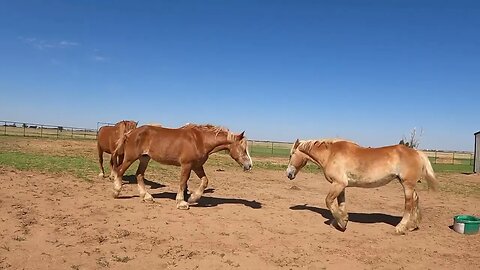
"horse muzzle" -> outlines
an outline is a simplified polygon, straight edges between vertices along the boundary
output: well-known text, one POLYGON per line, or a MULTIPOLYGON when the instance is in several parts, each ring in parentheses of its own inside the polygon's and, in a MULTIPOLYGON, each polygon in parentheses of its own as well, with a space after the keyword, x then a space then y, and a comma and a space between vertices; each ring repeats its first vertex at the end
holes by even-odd
POLYGON ((295 177, 296 176, 295 171, 296 171, 295 168, 290 167, 292 166, 289 166, 286 171, 286 176, 291 180, 293 180, 295 177))
POLYGON ((249 163, 243 164, 243 170, 246 171, 250 171, 252 169, 252 165, 249 161, 249 163))

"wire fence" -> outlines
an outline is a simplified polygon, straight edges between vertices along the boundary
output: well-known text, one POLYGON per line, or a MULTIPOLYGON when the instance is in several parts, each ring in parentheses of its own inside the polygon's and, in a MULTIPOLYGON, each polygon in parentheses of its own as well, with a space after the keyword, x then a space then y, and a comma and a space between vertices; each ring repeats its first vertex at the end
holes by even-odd
MULTIPOLYGON (((113 123, 101 122, 97 122, 97 129, 62 126, 21 122, 2 120, 0 124, 3 124, 1 134, 11 136, 58 138, 81 139, 95 139, 99 128, 102 126, 113 126, 113 123)), ((252 155, 262 157, 271 157, 288 158, 293 142, 270 141, 262 140, 248 140, 249 150, 252 155)), ((474 159, 473 153, 469 152, 442 151, 438 150, 424 150, 433 164, 473 165, 474 159)))
POLYGON ((21 122, 11 121, 4 121, 0 121, 2 125, 2 135, 21 136, 25 137, 58 138, 83 139, 96 139, 97 131, 93 129, 76 127, 62 126, 43 124, 21 122))
MULTIPOLYGON (((251 154, 256 156, 275 157, 289 157, 291 146, 292 148, 293 143, 289 142, 269 141, 253 140, 249 140, 249 149, 251 154)), ((421 150, 426 153, 430 160, 434 164, 441 164, 464 165, 473 165, 474 160, 474 156, 473 152, 448 151, 438 150, 421 150)))

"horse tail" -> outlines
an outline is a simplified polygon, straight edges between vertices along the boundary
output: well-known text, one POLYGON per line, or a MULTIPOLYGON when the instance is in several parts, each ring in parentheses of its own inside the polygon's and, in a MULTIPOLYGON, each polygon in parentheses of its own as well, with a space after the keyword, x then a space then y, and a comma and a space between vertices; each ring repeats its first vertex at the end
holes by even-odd
POLYGON ((117 168, 118 166, 118 158, 119 156, 124 154, 124 147, 126 140, 127 140, 130 133, 131 132, 126 132, 128 133, 121 134, 115 144, 116 146, 116 147, 112 154, 112 159, 114 164, 114 168, 117 168))
POLYGON ((419 154, 422 160, 422 169, 424 173, 424 176, 427 181, 428 187, 434 191, 437 191, 439 185, 437 180, 435 176, 435 174, 429 159, 427 155, 423 152, 419 151, 417 151, 419 154))

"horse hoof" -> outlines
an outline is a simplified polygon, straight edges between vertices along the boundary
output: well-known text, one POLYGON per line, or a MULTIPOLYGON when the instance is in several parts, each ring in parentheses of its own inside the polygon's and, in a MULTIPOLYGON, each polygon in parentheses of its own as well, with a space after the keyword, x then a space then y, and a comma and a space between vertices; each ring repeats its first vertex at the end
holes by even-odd
POLYGON ((410 231, 415 231, 419 229, 419 227, 417 226, 413 226, 407 229, 410 231))
POLYGON ((192 194, 188 199, 188 203, 191 204, 195 203, 199 200, 201 196, 197 196, 194 194, 192 194))
POLYGON ((98 177, 100 178, 104 178, 104 174, 103 173, 99 173, 98 177))
POLYGON ((189 208, 189 204, 187 202, 183 201, 177 204, 177 209, 182 210, 188 210, 189 208))
POLYGON ((344 223, 345 222, 341 222, 336 224, 337 225, 337 229, 341 231, 342 232, 346 231, 346 224, 347 226, 346 222, 344 223))
POLYGON ((146 202, 154 202, 154 200, 152 196, 148 193, 147 192, 144 196, 143 201, 146 202))
POLYGON ((404 235, 405 233, 405 227, 402 226, 400 227, 397 226, 395 229, 395 233, 398 235, 404 235))
POLYGON ((112 192, 113 198, 118 198, 120 193, 120 191, 114 190, 113 189, 113 194, 112 192))

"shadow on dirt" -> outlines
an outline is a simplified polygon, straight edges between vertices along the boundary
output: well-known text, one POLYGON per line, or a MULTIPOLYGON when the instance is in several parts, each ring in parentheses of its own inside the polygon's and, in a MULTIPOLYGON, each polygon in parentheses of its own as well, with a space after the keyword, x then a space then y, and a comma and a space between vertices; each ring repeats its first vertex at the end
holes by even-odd
MULTIPOLYGON (((150 189, 156 189, 166 187, 165 185, 155 182, 149 180, 145 178, 144 177, 144 181, 145 185, 150 186, 150 189)), ((122 180, 127 182, 127 184, 137 184, 137 181, 135 175, 130 175, 126 176, 123 176, 122 180)))
MULTIPOLYGON (((388 224, 392 226, 395 226, 401 221, 402 217, 394 216, 386 214, 378 213, 348 213, 350 222, 363 223, 383 223, 388 224)), ((330 221, 334 219, 331 213, 328 209, 311 206, 305 205, 296 205, 291 207, 288 209, 295 210, 308 210, 320 214, 325 218, 329 220, 329 221, 325 222, 326 224, 330 224, 330 221)))
MULTIPOLYGON (((247 200, 243 199, 232 198, 210 197, 202 196, 197 204, 190 205, 193 207, 212 207, 225 204, 240 204, 254 209, 258 209, 262 207, 261 203, 254 200, 252 201, 247 200)), ((173 200, 177 199, 176 198, 176 193, 170 192, 164 192, 151 195, 156 199, 161 199, 165 198, 173 200)), ((213 193, 215 189, 207 189, 204 193, 213 193)))

